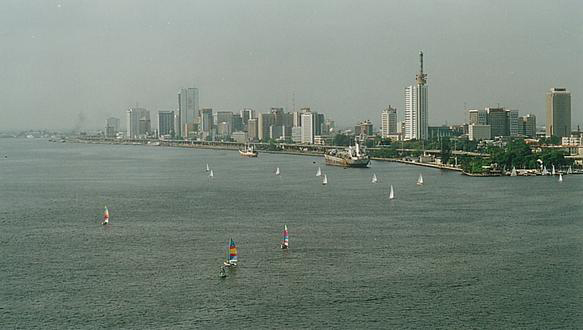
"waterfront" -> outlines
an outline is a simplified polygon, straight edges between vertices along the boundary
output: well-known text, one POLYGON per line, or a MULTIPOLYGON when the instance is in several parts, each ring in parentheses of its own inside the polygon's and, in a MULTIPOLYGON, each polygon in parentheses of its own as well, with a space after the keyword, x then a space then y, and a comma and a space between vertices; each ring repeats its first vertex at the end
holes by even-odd
POLYGON ((494 178, 470 178, 458 173, 373 160, 370 169, 347 169, 324 166, 323 158, 261 153, 257 159, 241 159, 237 152, 226 151, 117 145, 88 145, 12 139, 0 141, 0 150, 9 157, 0 161, 0 284, 0 324, 4 328, 124 327, 128 328, 195 327, 209 328, 304 327, 424 327, 470 327, 493 328, 526 327, 580 327, 583 322, 583 205, 583 176, 567 176, 561 184, 554 177, 494 178), (240 247, 240 267, 227 278, 217 279, 228 238, 234 237, 240 247), (282 226, 287 223, 290 233, 290 251, 279 250, 282 226), (104 227, 97 224, 105 204, 110 208, 112 226, 104 227), (328 174, 329 184, 323 187, 315 175, 318 165, 328 174), (388 184, 394 185, 397 200, 388 202, 388 184), (215 172, 211 182, 203 168, 207 162, 215 172), (415 181, 422 172, 426 185, 417 188, 415 181), (369 183, 373 172, 379 177, 380 184, 369 183), (273 176, 275 168, 281 167, 282 176, 273 176))

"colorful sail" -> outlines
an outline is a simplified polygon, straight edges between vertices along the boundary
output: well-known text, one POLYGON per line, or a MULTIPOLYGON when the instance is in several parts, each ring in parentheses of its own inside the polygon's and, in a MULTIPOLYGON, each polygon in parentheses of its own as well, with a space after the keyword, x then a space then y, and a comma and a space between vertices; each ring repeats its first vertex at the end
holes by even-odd
POLYGON ((105 206, 104 214, 103 217, 102 224, 107 224, 109 221, 109 212, 107 206, 105 206))
POLYGON ((283 244, 281 244, 287 248, 288 246, 289 248, 289 237, 288 232, 287 225, 284 225, 283 238, 283 244))
POLYGON ((231 239, 229 244, 228 261, 231 264, 233 264, 237 262, 238 257, 237 248, 235 243, 233 239, 231 239))

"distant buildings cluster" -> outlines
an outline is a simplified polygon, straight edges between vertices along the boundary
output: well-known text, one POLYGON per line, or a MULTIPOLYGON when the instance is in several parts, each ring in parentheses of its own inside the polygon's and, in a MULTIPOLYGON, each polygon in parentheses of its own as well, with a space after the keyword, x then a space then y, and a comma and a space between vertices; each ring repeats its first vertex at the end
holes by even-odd
MULTIPOLYGON (((267 113, 260 113, 250 108, 244 108, 238 112, 224 111, 215 111, 211 108, 199 108, 199 90, 195 88, 182 88, 178 93, 178 109, 158 111, 157 118, 157 129, 153 131, 150 119, 150 111, 139 107, 132 107, 127 110, 125 137, 133 139, 151 137, 157 137, 161 139, 189 139, 209 141, 263 142, 274 141, 308 144, 331 144, 336 131, 335 123, 323 114, 306 107, 288 112, 282 107, 272 107, 267 113)), ((356 123, 353 131, 349 130, 343 132, 364 140, 380 136, 385 139, 398 140, 423 140, 456 136, 476 141, 508 137, 521 137, 532 138, 542 135, 537 130, 536 116, 530 113, 520 117, 518 110, 501 107, 487 107, 483 109, 472 109, 468 111, 469 122, 459 125, 429 126, 427 74, 423 70, 423 52, 419 51, 419 71, 416 75, 416 83, 405 88, 405 98, 404 121, 398 121, 397 109, 390 105, 381 112, 379 132, 374 131, 372 121, 366 120, 356 123)), ((572 136, 571 128, 571 93, 564 88, 552 88, 546 94, 546 137, 555 136, 560 138, 572 136)), ((120 120, 116 118, 107 118, 104 134, 109 137, 121 137, 120 120)))

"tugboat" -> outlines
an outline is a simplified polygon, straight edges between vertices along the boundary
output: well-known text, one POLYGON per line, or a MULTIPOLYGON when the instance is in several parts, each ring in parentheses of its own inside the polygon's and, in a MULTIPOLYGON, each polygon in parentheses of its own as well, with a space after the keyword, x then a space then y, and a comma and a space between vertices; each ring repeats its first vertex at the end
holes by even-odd
POLYGON ((256 151, 253 146, 248 144, 242 149, 244 150, 239 150, 241 157, 247 157, 251 158, 259 156, 258 155, 257 149, 256 151))
POLYGON ((356 140, 355 146, 350 146, 343 150, 333 149, 325 153, 325 161, 327 165, 332 165, 346 167, 359 167, 363 168, 367 167, 370 161, 370 157, 356 140))

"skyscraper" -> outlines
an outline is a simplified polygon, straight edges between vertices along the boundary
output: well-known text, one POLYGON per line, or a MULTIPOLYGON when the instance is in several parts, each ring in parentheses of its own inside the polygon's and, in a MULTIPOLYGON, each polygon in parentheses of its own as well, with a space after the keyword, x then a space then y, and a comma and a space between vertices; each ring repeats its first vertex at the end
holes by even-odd
POLYGON ((159 111, 158 114, 158 137, 162 136, 167 135, 173 136, 175 134, 174 129, 174 111, 159 111))
POLYGON ((142 137, 146 135, 150 132, 150 112, 143 108, 129 108, 127 112, 127 137, 131 139, 142 137))
POLYGON ((178 98, 180 130, 178 133, 184 138, 188 137, 188 125, 194 123, 196 118, 200 122, 199 101, 199 93, 197 88, 190 88, 184 89, 183 87, 178 94, 178 98))
POLYGON ((469 124, 483 125, 487 125, 488 123, 488 112, 485 110, 480 110, 472 109, 474 110, 469 110, 469 124))
POLYGON ((521 128, 521 132, 524 136, 529 137, 536 137, 536 116, 531 114, 527 114, 526 116, 520 117, 521 128))
POLYGON ((201 122, 200 126, 202 132, 207 132, 207 133, 211 131, 213 126, 213 110, 210 108, 206 108, 201 110, 201 122))
POLYGON ((566 137, 570 136, 571 128, 571 93, 564 88, 551 88, 546 94, 546 115, 547 119, 546 128, 546 135, 549 136, 566 137))
POLYGON ((381 135, 384 139, 390 135, 397 134, 397 113, 395 108, 393 108, 389 105, 387 108, 382 111, 381 116, 381 135))
POLYGON ((314 142, 314 114, 308 111, 307 112, 303 112, 301 115, 301 143, 306 143, 313 144, 314 142))
POLYGON ((488 115, 488 123, 491 127, 491 137, 493 138, 499 136, 510 136, 510 128, 507 111, 502 108, 486 108, 488 115))
POLYGON ((111 117, 106 120, 106 127, 105 131, 106 137, 115 137, 116 135, 119 131, 120 125, 120 118, 111 117))
POLYGON ((428 139, 428 111, 427 80, 427 74, 424 73, 423 68, 423 52, 420 50, 420 70, 416 77, 416 85, 411 85, 405 89, 405 139, 428 139))

